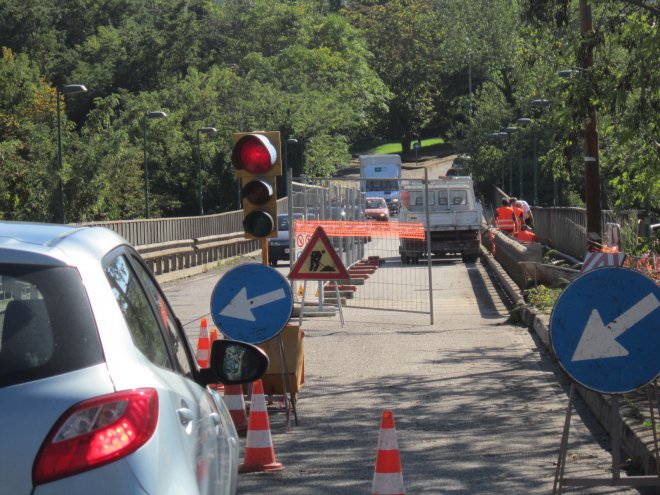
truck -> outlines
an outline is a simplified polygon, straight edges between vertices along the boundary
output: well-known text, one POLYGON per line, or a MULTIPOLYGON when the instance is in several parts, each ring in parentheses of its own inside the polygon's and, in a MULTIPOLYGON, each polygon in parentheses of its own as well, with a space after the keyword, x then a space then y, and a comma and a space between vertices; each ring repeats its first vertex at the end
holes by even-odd
POLYGON ((398 222, 409 222, 422 223, 430 237, 430 250, 426 240, 421 240, 401 238, 399 248, 402 264, 417 264, 422 257, 434 256, 443 256, 449 254, 460 254, 464 263, 475 262, 478 257, 483 219, 482 207, 475 197, 472 178, 471 177, 444 177, 428 181, 428 199, 426 195, 426 187, 422 180, 404 184, 401 193, 401 209, 398 222), (427 223, 427 204, 429 222, 427 223))
POLYGON ((400 198, 400 190, 401 168, 402 164, 400 156, 396 154, 370 154, 370 155, 359 155, 361 186, 361 191, 365 199, 372 197, 380 197, 384 198, 391 213, 395 214, 399 212, 400 198))

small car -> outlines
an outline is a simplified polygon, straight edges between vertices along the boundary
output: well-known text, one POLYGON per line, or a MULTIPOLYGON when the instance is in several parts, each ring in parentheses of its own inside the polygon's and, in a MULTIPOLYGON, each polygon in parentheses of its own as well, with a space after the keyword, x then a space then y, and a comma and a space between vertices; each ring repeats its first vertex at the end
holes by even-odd
POLYGON ((0 476, 3 493, 40 495, 47 494, 87 495, 91 493, 142 494, 181 493, 199 495, 235 494, 238 465, 238 437, 230 415, 220 396, 208 385, 219 383, 236 384, 258 379, 268 367, 268 356, 251 344, 223 339, 212 342, 208 368, 200 368, 182 327, 152 273, 135 250, 122 237, 105 228, 6 222, 0 222, 0 427, 0 476))
MULTIPOLYGON (((278 234, 276 238, 268 238, 268 256, 269 264, 274 267, 278 265, 278 261, 290 262, 290 249, 289 240, 290 236, 289 215, 287 213, 277 215, 277 226, 278 234)), ((303 218, 302 214, 294 214, 294 219, 303 218)))
POLYGON ((385 199, 381 197, 372 197, 366 199, 365 206, 365 215, 367 219, 382 221, 389 221, 390 212, 385 199))
MULTIPOLYGON (((290 262, 290 248, 289 242, 291 230, 289 224, 289 216, 287 212, 283 214, 278 214, 277 220, 278 228, 278 234, 277 238, 268 238, 269 254, 269 264, 274 267, 281 261, 290 262)), ((306 217, 301 213, 294 213, 293 218, 294 224, 297 220, 301 220, 306 217)), ((313 220, 316 218, 314 214, 308 212, 306 216, 308 220, 313 220)))

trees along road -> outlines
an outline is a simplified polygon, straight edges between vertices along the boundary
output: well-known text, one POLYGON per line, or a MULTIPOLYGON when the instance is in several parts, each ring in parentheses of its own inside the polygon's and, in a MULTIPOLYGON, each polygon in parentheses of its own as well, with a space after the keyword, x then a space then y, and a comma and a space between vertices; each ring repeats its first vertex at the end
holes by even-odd
MULTIPOLYGON (((480 262, 465 265, 458 259, 449 258, 433 263, 434 325, 429 325, 429 314, 344 307, 345 324, 342 328, 339 316, 307 318, 303 321, 305 381, 297 400, 298 425, 292 420, 288 429, 285 411, 276 404, 268 407, 274 453, 286 469, 280 472, 240 474, 238 494, 351 495, 371 493, 382 410, 393 410, 405 488, 407 494, 551 494, 568 399, 566 379, 540 343, 524 328, 507 323, 508 312, 499 291, 480 262)), ((570 430, 566 477, 608 476, 611 460, 607 447, 608 438, 578 399, 570 430)), ((199 276, 164 284, 166 292, 192 341, 196 345, 200 317, 209 315, 211 293, 223 270, 216 269, 199 276)), ((599 487, 580 489, 581 494, 640 493, 632 489, 599 487)), ((408 269, 393 259, 378 270, 408 269)), ((369 281, 357 290, 368 291, 374 284, 369 281)), ((279 270, 288 274, 288 265, 279 270)))

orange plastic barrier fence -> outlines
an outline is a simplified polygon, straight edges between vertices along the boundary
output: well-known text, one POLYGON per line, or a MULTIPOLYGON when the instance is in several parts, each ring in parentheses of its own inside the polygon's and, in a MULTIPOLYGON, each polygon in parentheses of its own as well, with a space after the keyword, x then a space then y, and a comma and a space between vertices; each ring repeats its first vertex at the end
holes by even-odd
POLYGON ((386 222, 366 221, 339 221, 295 220, 295 230, 296 234, 313 234, 317 227, 321 226, 329 237, 363 237, 392 238, 425 239, 425 232, 423 224, 419 223, 386 222))

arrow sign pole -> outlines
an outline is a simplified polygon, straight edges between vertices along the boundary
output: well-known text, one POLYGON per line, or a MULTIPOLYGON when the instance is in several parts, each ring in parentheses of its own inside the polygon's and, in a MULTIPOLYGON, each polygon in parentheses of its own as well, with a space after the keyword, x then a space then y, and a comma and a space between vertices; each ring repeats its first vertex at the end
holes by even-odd
POLYGON ((646 296, 606 326, 603 322, 597 308, 592 311, 571 361, 579 361, 627 356, 629 351, 616 341, 618 337, 654 311, 660 306, 660 302, 652 292, 646 296))
POLYGON ((250 299, 247 298, 247 288, 243 287, 225 307, 221 310, 220 315, 251 321, 257 321, 251 310, 270 303, 287 298, 284 290, 280 288, 263 294, 250 299))

